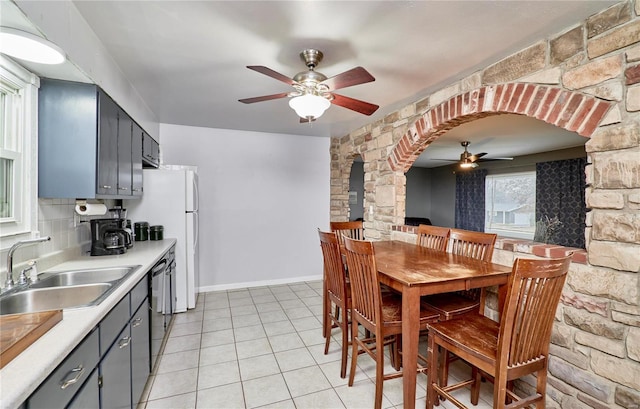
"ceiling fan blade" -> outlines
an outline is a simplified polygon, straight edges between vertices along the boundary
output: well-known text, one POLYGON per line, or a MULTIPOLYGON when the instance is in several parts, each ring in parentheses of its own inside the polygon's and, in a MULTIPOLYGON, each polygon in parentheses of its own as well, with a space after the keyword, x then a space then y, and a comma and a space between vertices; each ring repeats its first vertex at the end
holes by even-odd
POLYGON ((310 118, 312 119, 306 118, 300 118, 299 122, 302 123, 307 123, 312 122, 316 120, 316 118, 310 118))
POLYGON ((292 86, 297 83, 296 81, 265 66, 247 66, 247 68, 268 76, 292 86))
POLYGON ((500 157, 496 158, 486 158, 478 160, 481 162, 497 161, 506 160, 508 161, 513 160, 513 157, 500 157))
POLYGON ((481 152, 483 153, 477 153, 479 154, 471 155, 468 159, 470 160, 468 161, 475 162, 475 161, 488 154, 485 152, 481 152))
POLYGON ((374 113, 380 106, 373 104, 367 102, 344 96, 336 94, 333 94, 334 97, 331 101, 331 103, 363 114, 368 116, 374 113))
POLYGON ((243 103, 248 104, 265 101, 287 97, 290 94, 286 93, 278 93, 280 94, 275 94, 256 97, 251 98, 241 99, 238 101, 243 103))
POLYGON ((321 82, 321 84, 328 86, 331 91, 370 82, 375 81, 375 78, 367 71, 362 67, 357 67, 329 78, 321 82))

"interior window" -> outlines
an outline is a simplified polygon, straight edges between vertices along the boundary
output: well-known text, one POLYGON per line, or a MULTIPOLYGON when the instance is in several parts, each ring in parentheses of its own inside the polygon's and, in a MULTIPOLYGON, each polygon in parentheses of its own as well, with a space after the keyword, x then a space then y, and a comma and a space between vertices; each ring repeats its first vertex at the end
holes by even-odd
POLYGON ((37 120, 36 115, 38 78, 10 60, 0 56, 0 235, 2 247, 10 246, 14 241, 30 236, 37 225, 36 206, 37 196, 36 159, 35 152, 37 133, 37 120))
POLYGON ((533 170, 532 172, 515 173, 495 175, 487 175, 485 183, 485 232, 495 233, 499 235, 532 240, 535 232, 536 174, 533 170))

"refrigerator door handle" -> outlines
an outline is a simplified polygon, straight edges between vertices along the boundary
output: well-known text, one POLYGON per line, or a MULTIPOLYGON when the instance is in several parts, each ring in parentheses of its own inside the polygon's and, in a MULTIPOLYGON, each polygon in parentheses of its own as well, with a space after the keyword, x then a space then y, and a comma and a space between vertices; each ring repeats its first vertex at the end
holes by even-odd
POLYGON ((199 213, 194 211, 195 234, 195 238, 193 248, 194 246, 194 251, 198 248, 199 234, 199 213))
POLYGON ((194 207, 194 212, 196 212, 196 214, 199 210, 199 192, 197 180, 197 177, 194 173, 194 177, 192 181, 195 195, 194 200, 195 200, 194 207))

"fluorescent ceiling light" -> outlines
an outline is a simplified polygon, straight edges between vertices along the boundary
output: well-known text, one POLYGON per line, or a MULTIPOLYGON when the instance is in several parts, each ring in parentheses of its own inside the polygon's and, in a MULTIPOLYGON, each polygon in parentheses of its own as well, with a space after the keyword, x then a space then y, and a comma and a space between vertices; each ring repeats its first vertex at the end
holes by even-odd
POLYGON ((302 118, 307 119, 318 119, 331 104, 329 100, 320 96, 311 94, 304 94, 304 95, 292 98, 289 102, 290 107, 295 110, 296 114, 302 118))
POLYGON ((44 64, 59 64, 65 62, 65 54, 62 49, 51 42, 41 37, 21 30, 5 27, 0 27, 0 52, 19 59, 32 62, 44 64))

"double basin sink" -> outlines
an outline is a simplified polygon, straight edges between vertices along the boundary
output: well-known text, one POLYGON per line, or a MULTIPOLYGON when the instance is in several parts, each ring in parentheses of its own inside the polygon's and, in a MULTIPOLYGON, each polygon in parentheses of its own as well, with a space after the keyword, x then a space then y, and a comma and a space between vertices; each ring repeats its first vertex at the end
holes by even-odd
POLYGON ((97 305, 105 299, 123 282, 133 273, 139 269, 140 265, 130 266, 72 270, 68 271, 50 272, 40 275, 39 280, 25 288, 9 292, 0 296, 0 315, 35 312, 56 309, 76 308, 97 305))

